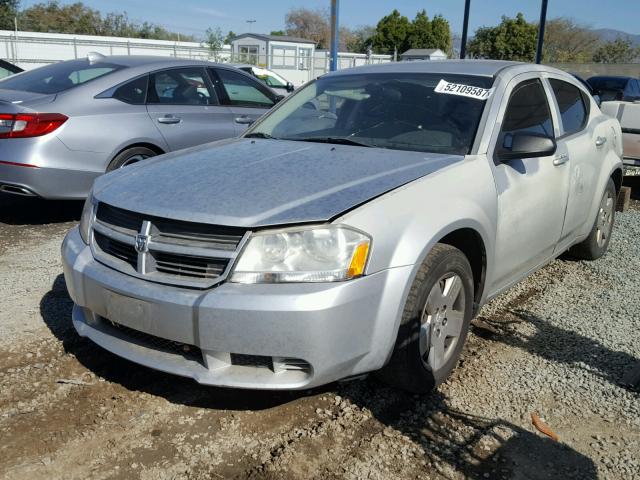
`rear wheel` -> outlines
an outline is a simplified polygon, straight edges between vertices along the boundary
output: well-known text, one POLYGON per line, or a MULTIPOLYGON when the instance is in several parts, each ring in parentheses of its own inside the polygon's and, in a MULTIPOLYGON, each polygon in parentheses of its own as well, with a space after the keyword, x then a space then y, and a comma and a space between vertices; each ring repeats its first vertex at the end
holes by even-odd
POLYGON ((157 152, 146 147, 132 147, 121 152, 112 160, 107 169, 108 172, 133 164, 157 155, 157 152))
POLYGON ((444 381, 454 368, 458 360, 466 338, 472 314, 473 300, 473 277, 470 265, 465 255, 459 250, 449 245, 437 244, 429 254, 420 268, 412 286, 406 303, 393 354, 389 364, 379 373, 383 380, 397 387, 414 392, 428 392, 444 381))
POLYGON ((613 180, 609 179, 602 198, 599 207, 595 222, 589 235, 585 240, 570 248, 569 253, 575 257, 587 260, 594 260, 599 258, 604 255, 608 248, 614 224, 616 201, 616 189, 613 180))

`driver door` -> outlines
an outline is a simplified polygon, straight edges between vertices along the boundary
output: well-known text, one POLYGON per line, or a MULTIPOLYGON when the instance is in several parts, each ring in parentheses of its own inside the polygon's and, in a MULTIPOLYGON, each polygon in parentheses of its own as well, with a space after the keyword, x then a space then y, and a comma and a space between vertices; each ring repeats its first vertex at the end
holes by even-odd
POLYGON ((562 146, 557 146, 556 152, 552 155, 530 158, 500 159, 501 149, 509 148, 514 135, 520 134, 544 136, 555 140, 557 133, 555 110, 550 109, 549 94, 538 75, 528 74, 518 76, 508 85, 496 128, 493 135, 495 141, 490 156, 493 160, 493 170, 498 196, 498 211, 495 254, 496 258, 494 291, 498 291, 511 285, 552 257, 556 246, 561 236, 567 202, 569 163, 562 146))

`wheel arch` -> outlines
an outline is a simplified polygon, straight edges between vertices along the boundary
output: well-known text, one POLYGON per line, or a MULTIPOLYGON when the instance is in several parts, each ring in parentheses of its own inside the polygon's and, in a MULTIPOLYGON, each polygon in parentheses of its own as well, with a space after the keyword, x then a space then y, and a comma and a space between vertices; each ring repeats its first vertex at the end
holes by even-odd
POLYGON ((487 255, 485 243, 480 233, 473 228, 467 227, 462 227, 454 230, 446 234, 436 242, 452 246, 460 250, 467 258, 471 266, 473 275, 474 291, 474 310, 473 315, 477 314, 484 290, 486 276, 487 260, 487 255))
POLYGON ((129 149, 140 147, 144 147, 149 149, 153 151, 158 155, 166 153, 162 148, 152 143, 146 142, 138 142, 136 143, 129 144, 121 148, 112 155, 110 159, 110 162, 123 152, 129 149))
POLYGON ((623 172, 622 168, 617 168, 611 173, 610 177, 613 181, 615 185, 616 190, 616 194, 620 193, 623 181, 623 172))

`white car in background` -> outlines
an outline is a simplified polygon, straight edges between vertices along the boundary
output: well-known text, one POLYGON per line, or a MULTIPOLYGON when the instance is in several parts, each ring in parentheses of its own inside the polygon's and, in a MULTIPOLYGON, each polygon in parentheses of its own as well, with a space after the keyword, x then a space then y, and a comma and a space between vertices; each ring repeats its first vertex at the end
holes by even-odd
POLYGON ((270 88, 275 93, 284 96, 286 96, 293 92, 295 88, 292 82, 288 81, 284 78, 273 71, 250 64, 230 64, 233 66, 257 78, 270 88))

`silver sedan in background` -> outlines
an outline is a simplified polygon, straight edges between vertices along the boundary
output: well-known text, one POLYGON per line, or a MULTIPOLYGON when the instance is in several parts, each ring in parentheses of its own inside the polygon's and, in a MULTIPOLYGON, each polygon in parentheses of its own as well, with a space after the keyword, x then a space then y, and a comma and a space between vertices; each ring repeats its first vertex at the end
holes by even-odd
POLYGON ((234 68, 209 62, 150 56, 108 56, 89 54, 87 58, 68 61, 46 66, 0 81, 0 191, 43 198, 72 199, 85 198, 95 178, 104 173, 167 152, 239 135, 253 122, 276 103, 280 97, 255 78, 234 68))

